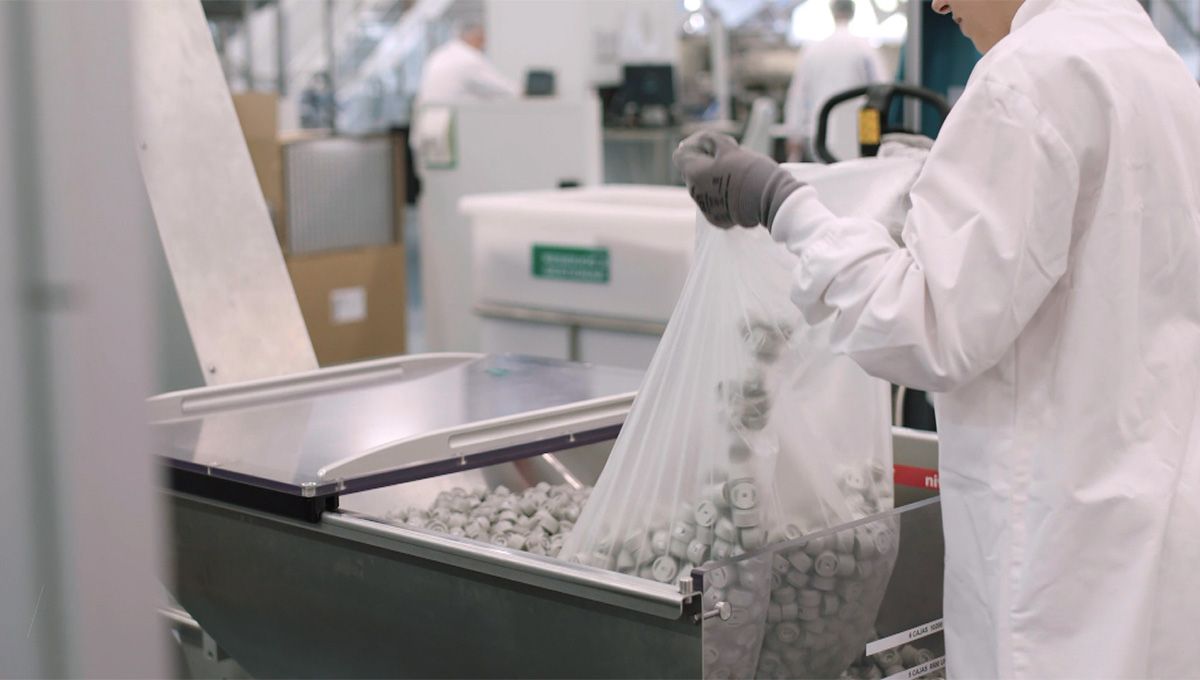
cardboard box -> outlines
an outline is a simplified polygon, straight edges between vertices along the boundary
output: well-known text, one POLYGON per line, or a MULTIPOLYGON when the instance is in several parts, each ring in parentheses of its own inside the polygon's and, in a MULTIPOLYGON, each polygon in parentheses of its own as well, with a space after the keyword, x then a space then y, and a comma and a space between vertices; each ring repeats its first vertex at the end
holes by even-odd
POLYGON ((283 244, 286 234, 286 205, 284 194, 283 149, 278 143, 268 140, 248 140, 247 144, 253 165, 278 238, 283 244))
POLYGON ((287 256, 287 265, 319 363, 323 366, 405 353, 406 343, 405 253, 403 243, 362 249, 287 256))
POLYGON ((402 155, 397 166, 398 148, 403 141, 402 136, 380 135, 297 138, 288 134, 283 146, 284 197, 287 231, 281 241, 285 253, 292 254, 370 247, 402 241, 406 182, 402 155))
POLYGON ((233 102, 250 154, 255 171, 277 235, 282 243, 286 232, 282 147, 278 139, 278 97, 273 93, 245 92, 233 94, 233 102))
POLYGON ((233 101, 244 135, 248 141, 268 141, 275 142, 278 137, 278 97, 274 93, 256 92, 233 93, 233 101))
MULTIPOLYGON (((300 130, 283 133, 278 130, 278 96, 272 93, 244 92, 233 94, 233 101, 263 195, 272 219, 278 239, 285 255, 291 254, 288 224, 288 165, 285 153, 289 145, 314 143, 333 138, 329 130, 300 130)), ((401 135, 385 135, 392 145, 391 177, 380 176, 380 181, 389 181, 393 199, 392 231, 396 242, 403 242, 403 223, 405 214, 407 181, 405 174, 405 138, 401 135)))

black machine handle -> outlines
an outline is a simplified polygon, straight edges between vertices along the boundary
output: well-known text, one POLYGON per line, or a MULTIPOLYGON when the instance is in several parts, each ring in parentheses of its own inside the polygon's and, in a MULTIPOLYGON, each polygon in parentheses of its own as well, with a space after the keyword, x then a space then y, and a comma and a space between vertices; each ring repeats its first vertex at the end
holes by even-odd
POLYGON ((891 128, 884 126, 893 100, 897 95, 915 98, 931 105, 938 111, 944 121, 949 114, 950 106, 946 99, 939 94, 929 89, 898 83, 883 83, 854 88, 835 95, 826 101, 819 112, 818 123, 814 144, 817 155, 824 163, 836 163, 839 159, 833 156, 827 146, 828 119, 831 112, 835 107, 849 100, 865 95, 867 100, 860 111, 859 124, 860 153, 865 157, 875 156, 878 151, 882 135, 891 132, 908 132, 902 128, 891 128))

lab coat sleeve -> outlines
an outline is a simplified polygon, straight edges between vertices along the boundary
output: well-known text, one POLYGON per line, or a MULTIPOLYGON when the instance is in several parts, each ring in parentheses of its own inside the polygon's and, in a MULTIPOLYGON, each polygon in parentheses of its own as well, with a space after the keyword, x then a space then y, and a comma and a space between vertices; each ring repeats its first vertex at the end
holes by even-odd
POLYGON ((903 385, 930 391, 947 391, 965 383, 997 364, 1065 272, 1079 184, 1078 163, 1062 138, 1026 96, 1001 83, 984 80, 964 94, 947 123, 911 193, 912 204, 903 233, 903 246, 896 245, 883 225, 864 219, 835 217, 820 202, 812 187, 803 187, 785 201, 774 223, 773 235, 800 259, 794 273, 793 299, 810 323, 831 319, 834 350, 852 356, 867 372, 903 385))
POLYGON ((505 76, 491 63, 485 59, 480 58, 471 70, 466 83, 467 88, 474 94, 483 99, 499 99, 518 98, 521 93, 519 86, 513 81, 505 76))

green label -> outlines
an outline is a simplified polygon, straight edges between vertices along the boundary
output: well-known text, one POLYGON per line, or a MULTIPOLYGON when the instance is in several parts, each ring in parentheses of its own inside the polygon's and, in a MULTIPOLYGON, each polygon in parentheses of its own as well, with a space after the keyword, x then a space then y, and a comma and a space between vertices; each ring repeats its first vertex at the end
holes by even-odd
POLYGON ((535 278, 540 278, 599 284, 606 284, 610 277, 609 253, 606 248, 587 248, 534 244, 532 248, 532 273, 535 278))

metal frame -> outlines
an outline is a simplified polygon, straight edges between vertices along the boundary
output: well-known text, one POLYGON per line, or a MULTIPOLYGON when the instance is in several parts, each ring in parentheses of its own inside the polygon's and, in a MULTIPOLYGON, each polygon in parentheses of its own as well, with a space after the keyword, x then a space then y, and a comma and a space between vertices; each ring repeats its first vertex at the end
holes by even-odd
POLYGON ((492 303, 476 303, 474 309, 477 315, 488 318, 554 325, 582 329, 589 329, 650 335, 662 335, 666 329, 666 323, 616 318, 576 313, 552 311, 492 303))
POLYGON ((437 533, 394 526, 352 512, 343 511, 325 515, 322 524, 327 534, 357 542, 388 548, 404 554, 425 558, 484 574, 506 578, 541 589, 591 600, 671 620, 680 619, 690 608, 690 593, 681 589, 614 572, 464 539, 458 539, 437 533))
MULTIPOLYGON (((169 492, 176 540, 176 597, 229 654, 255 676, 432 677, 701 677, 703 616, 692 573, 675 587, 483 543, 386 523, 376 509, 327 511, 312 524, 184 493, 169 492)), ((936 435, 892 428, 897 463, 936 465, 936 435)), ((896 612, 912 610, 904 595, 896 612)), ((402 502, 404 486, 390 502, 402 502)), ((457 478, 445 484, 470 484, 457 478)))
POLYGON ((475 314, 481 318, 565 327, 567 331, 567 359, 571 361, 584 361, 581 345, 581 330, 598 330, 612 332, 644 335, 652 337, 659 337, 665 332, 666 324, 662 323, 565 312, 559 312, 492 303, 476 303, 474 307, 475 314))
MULTIPOLYGON (((314 524, 175 492, 167 493, 177 542, 175 596, 227 652, 255 676, 422 677, 701 677, 706 619, 699 598, 705 568, 688 575, 676 587, 464 539, 395 525, 349 510, 328 512, 314 524)), ((922 609, 941 605, 927 597, 930 587, 915 570, 890 588, 892 605, 880 614, 888 632, 931 618, 922 609)), ((936 436, 894 428, 897 456, 908 464, 915 455, 936 454, 936 436)), ((936 498, 861 520, 859 524, 935 505, 936 498)), ((916 553, 937 547, 941 534, 910 537, 916 553)))
POLYGON ((252 676, 263 677, 699 677, 701 628, 693 623, 692 597, 655 584, 511 551, 390 526, 357 517, 330 514, 314 525, 179 494, 169 494, 177 552, 174 591, 181 604, 252 676))

